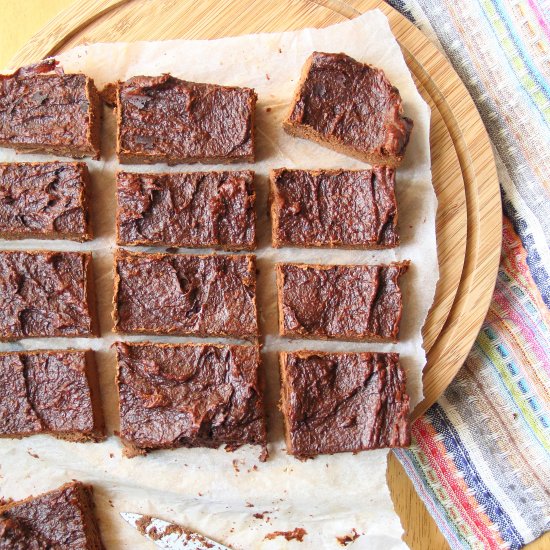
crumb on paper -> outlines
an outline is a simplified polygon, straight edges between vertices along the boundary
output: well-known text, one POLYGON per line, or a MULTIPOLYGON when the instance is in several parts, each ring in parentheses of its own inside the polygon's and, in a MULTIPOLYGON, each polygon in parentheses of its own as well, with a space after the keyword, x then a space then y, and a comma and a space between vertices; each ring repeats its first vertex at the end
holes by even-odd
POLYGON ((340 537, 336 537, 337 540, 340 545, 345 546, 355 541, 360 535, 356 530, 357 529, 353 528, 350 534, 345 535, 340 537))
POLYGON ((28 448, 27 452, 30 456, 36 459, 38 459, 40 458, 39 455, 31 451, 33 450, 29 449, 28 448))
POLYGON ((233 468, 236 473, 239 473, 240 471, 238 464, 238 460, 237 459, 233 459, 232 462, 233 468))
POLYGON ((116 101, 116 83, 108 83, 99 93, 101 100, 110 108, 115 107, 116 101))
POLYGON ((290 531, 276 531, 267 534, 264 538, 264 540, 272 540, 278 537, 284 537, 288 541, 293 540, 297 540, 298 542, 302 542, 305 535, 307 535, 307 531, 302 528, 298 527, 290 531))

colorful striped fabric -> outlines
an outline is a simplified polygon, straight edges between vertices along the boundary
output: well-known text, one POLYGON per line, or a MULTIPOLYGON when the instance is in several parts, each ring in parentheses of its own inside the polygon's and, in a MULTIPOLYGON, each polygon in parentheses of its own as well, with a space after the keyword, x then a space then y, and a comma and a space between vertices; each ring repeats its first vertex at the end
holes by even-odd
POLYGON ((472 95, 493 142, 504 207, 502 260, 491 307, 475 344, 461 372, 442 397, 413 427, 413 448, 396 453, 420 495, 453 549, 518 549, 550 529, 550 105, 550 2, 542 0, 389 0, 393 5, 422 29, 447 55, 472 95))

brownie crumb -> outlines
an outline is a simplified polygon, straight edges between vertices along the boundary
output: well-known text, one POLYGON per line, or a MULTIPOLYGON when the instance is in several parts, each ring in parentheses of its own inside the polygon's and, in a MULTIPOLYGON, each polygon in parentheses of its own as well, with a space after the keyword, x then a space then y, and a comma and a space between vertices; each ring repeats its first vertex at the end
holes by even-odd
POLYGON ((360 535, 354 528, 351 533, 341 537, 336 537, 337 540, 340 545, 345 546, 355 541, 360 535))
POLYGON ((99 95, 104 104, 110 108, 114 108, 116 104, 116 98, 117 84, 113 83, 108 83, 99 93, 99 95))
POLYGON ((291 531, 277 531, 267 534, 264 538, 264 540, 272 540, 278 537, 284 537, 288 541, 293 540, 297 540, 298 542, 302 542, 304 537, 307 533, 306 529, 300 528, 296 528, 291 531))
POLYGON ((35 453, 30 450, 27 450, 27 452, 30 456, 34 458, 39 459, 39 455, 35 453))

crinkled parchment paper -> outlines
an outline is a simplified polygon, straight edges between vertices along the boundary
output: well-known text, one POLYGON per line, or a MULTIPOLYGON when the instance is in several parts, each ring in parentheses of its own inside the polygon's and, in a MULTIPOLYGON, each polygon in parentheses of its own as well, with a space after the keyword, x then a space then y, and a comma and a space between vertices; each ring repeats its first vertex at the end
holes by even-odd
MULTIPOLYGON (((431 183, 429 140, 430 111, 417 91, 383 13, 373 10, 354 20, 318 30, 247 36, 210 41, 182 41, 100 44, 79 47, 58 57, 66 72, 82 71, 94 78, 99 88, 110 82, 136 75, 156 75, 166 72, 193 81, 254 87, 258 93, 257 120, 258 160, 255 165, 209 166, 125 166, 126 171, 181 171, 219 169, 254 169, 257 173, 259 300, 264 338, 263 358, 266 375, 270 457, 265 464, 258 461, 259 450, 248 446, 229 454, 223 450, 191 449, 155 452, 146 457, 122 458, 120 441, 112 434, 118 427, 114 356, 109 348, 115 338, 111 331, 112 269, 115 199, 114 115, 106 109, 102 161, 87 161, 93 177, 92 214, 96 237, 91 243, 25 241, 0 243, 3 249, 49 248, 55 250, 93 250, 102 339, 34 339, 0 346, 1 350, 74 347, 95 349, 109 434, 107 441, 99 444, 74 444, 41 435, 19 440, 0 440, 0 492, 3 497, 21 498, 53 488, 72 478, 93 483, 104 542, 109 550, 153 547, 117 516, 120 511, 143 512, 179 522, 237 549, 314 548, 340 548, 336 537, 348 535, 353 528, 361 535, 352 546, 361 550, 403 548, 401 523, 393 508, 385 478, 387 450, 320 457, 303 463, 285 454, 278 398, 277 351, 303 349, 400 351, 414 405, 421 397, 421 374, 425 359, 420 331, 433 298, 438 272, 435 231, 436 198, 431 183), (365 165, 312 143, 287 136, 280 127, 304 62, 312 51, 345 52, 358 60, 380 66, 402 94, 406 114, 414 119, 415 127, 397 182, 401 246, 391 251, 298 250, 270 248, 270 225, 267 215, 267 175, 270 168, 285 167, 316 168, 360 168, 365 165), (387 262, 410 258, 412 268, 403 279, 404 314, 399 345, 384 345, 285 340, 277 336, 276 290, 273 263, 282 260, 328 263, 358 263, 387 262), (279 538, 264 540, 266 533, 302 527, 308 532, 302 543, 279 538)), ((1 161, 52 160, 45 156, 18 155, 8 150, 0 150, 1 161)), ((164 341, 189 341, 183 338, 168 338, 164 341)))

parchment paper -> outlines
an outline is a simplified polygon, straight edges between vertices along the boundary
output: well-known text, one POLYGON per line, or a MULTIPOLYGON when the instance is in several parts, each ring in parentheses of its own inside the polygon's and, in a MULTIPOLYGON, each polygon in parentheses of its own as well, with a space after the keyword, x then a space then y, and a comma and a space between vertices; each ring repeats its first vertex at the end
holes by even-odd
MULTIPOLYGON (((1 350, 79 347, 95 349, 109 434, 108 441, 98 444, 74 444, 44 436, 0 441, 0 480, 2 497, 21 498, 51 489, 73 478, 93 483, 103 539, 108 549, 153 547, 117 516, 120 511, 142 512, 178 522, 237 549, 314 548, 341 548, 336 538, 350 533, 353 528, 361 535, 351 546, 360 550, 404 548, 400 521, 393 508, 385 478, 387 450, 319 457, 303 463, 285 454, 280 413, 276 410, 279 388, 276 351, 301 349, 398 351, 408 372, 408 388, 414 405, 421 397, 421 374, 425 361, 420 331, 433 298, 438 272, 435 231, 436 198, 431 183, 429 140, 430 111, 417 91, 383 13, 373 10, 354 20, 320 30, 247 36, 210 41, 183 41, 100 44, 79 47, 58 57, 66 72, 82 71, 94 78, 99 88, 110 82, 136 75, 156 75, 166 72, 193 81, 254 87, 258 94, 257 121, 258 163, 227 166, 125 166, 126 171, 181 171, 219 169, 254 169, 257 173, 259 300, 264 341, 263 358, 266 375, 270 457, 265 464, 258 461, 258 450, 249 446, 228 454, 225 450, 189 449, 155 452, 146 457, 123 459, 119 440, 112 434, 118 427, 114 356, 109 347, 116 338, 111 332, 112 268, 115 198, 114 171, 118 168, 114 153, 114 115, 105 110, 102 161, 87 161, 93 177, 91 204, 96 238, 90 243, 26 241, 0 243, 6 249, 93 250, 102 339, 33 339, 1 346, 1 350), (270 249, 270 225, 267 215, 267 175, 270 168, 285 167, 315 168, 364 167, 359 161, 334 153, 315 144, 287 136, 280 127, 304 62, 313 50, 346 53, 359 60, 381 67, 403 96, 406 115, 414 119, 414 131, 397 182, 401 246, 392 251, 365 251, 270 249), (393 261, 408 258, 413 264, 403 280, 404 312, 399 345, 385 345, 286 340, 277 336, 276 290, 273 263, 282 260, 328 263, 364 263, 393 261), (302 543, 283 539, 263 540, 266 533, 302 527, 308 532, 302 543)), ((0 150, 0 161, 53 160, 45 156, 18 155, 5 149, 0 150)), ((190 341, 184 338, 165 338, 164 341, 190 341)))

